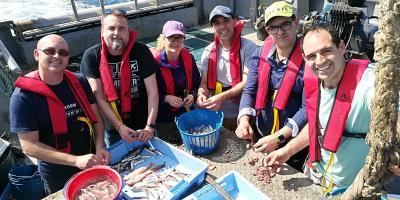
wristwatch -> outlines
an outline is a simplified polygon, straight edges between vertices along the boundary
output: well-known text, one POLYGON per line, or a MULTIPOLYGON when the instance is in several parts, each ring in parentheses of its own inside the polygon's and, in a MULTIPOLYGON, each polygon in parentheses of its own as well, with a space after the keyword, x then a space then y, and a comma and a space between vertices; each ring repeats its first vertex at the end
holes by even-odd
POLYGON ((278 144, 281 144, 285 142, 286 140, 283 134, 281 132, 279 135, 275 135, 275 138, 278 144))

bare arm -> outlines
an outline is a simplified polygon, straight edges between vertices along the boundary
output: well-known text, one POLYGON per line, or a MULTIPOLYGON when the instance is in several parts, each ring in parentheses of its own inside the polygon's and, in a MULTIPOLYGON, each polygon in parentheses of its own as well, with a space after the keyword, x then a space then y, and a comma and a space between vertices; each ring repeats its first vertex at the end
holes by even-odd
POLYGON ((148 99, 148 113, 147 124, 155 124, 156 119, 158 111, 159 100, 158 87, 157 89, 156 75, 154 74, 144 79, 145 86, 147 91, 148 99))
POLYGON ((109 103, 106 99, 103 90, 101 79, 97 79, 89 77, 87 77, 89 83, 96 98, 98 106, 100 109, 103 115, 109 123, 111 123, 119 133, 121 137, 122 138, 127 141, 132 142, 136 140, 136 139, 130 136, 130 133, 135 133, 135 131, 124 125, 120 125, 124 122, 120 122, 111 107, 109 103))
POLYGON ((20 141, 23 152, 29 156, 37 158, 37 159, 51 163, 73 166, 77 167, 81 169, 85 169, 91 167, 100 163, 96 156, 92 154, 88 154, 80 156, 77 156, 61 152, 54 148, 39 141, 39 132, 37 131, 18 133, 19 141, 20 141))
POLYGON ((200 85, 198 91, 197 105, 202 108, 204 108, 204 103, 207 99, 209 95, 209 91, 207 85, 207 73, 206 71, 202 71, 201 74, 201 80, 200 85))
POLYGON ((108 164, 109 158, 110 158, 110 154, 104 149, 105 144, 104 143, 104 122, 102 117, 99 112, 97 104, 91 104, 91 107, 97 119, 97 122, 93 124, 94 135, 95 141, 96 151, 96 155, 101 162, 101 164, 105 164, 104 165, 108 164))

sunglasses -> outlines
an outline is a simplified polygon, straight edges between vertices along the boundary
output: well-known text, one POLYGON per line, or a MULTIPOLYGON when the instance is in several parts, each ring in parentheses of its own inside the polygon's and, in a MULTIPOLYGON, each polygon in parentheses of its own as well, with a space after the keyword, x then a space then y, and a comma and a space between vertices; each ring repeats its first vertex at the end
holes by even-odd
POLYGON ((54 56, 57 52, 58 54, 59 55, 63 57, 68 57, 69 55, 69 51, 65 49, 59 49, 58 51, 54 48, 49 48, 45 49, 37 49, 41 51, 45 54, 49 56, 54 56))
POLYGON ((186 37, 178 36, 171 36, 166 38, 169 40, 167 41, 172 42, 176 42, 180 43, 184 42, 185 38, 186 37))
POLYGON ((105 10, 104 10, 103 14, 106 16, 112 14, 120 15, 126 17, 126 10, 122 9, 107 9, 105 10))

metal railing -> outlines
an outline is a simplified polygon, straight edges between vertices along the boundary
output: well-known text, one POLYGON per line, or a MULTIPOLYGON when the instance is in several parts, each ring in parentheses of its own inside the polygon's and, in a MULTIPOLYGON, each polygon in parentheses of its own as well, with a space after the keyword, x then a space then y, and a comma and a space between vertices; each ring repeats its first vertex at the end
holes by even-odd
POLYGON ((105 5, 103 0, 99 0, 100 7, 84 9, 85 10, 78 10, 74 0, 70 0, 73 13, 73 16, 69 15, 55 16, 51 18, 41 18, 30 20, 30 24, 14 23, 12 26, 15 34, 19 41, 31 40, 49 33, 55 33, 59 34, 63 32, 71 31, 75 28, 82 27, 98 26, 101 20, 101 16, 105 9, 114 9, 121 8, 127 11, 127 17, 128 19, 157 14, 158 13, 193 6, 193 0, 142 0, 140 1, 136 0, 110 5, 105 5))

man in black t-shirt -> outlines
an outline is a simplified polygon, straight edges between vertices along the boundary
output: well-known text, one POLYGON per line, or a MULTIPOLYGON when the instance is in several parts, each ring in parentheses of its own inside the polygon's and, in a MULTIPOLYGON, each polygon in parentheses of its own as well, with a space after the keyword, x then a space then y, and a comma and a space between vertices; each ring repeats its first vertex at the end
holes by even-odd
POLYGON ((150 140, 154 135, 154 122, 155 124, 158 108, 158 92, 155 74, 159 68, 150 51, 146 45, 135 41, 137 34, 136 32, 128 29, 128 22, 125 15, 125 11, 121 10, 106 10, 102 20, 101 31, 101 38, 102 42, 86 50, 83 56, 80 69, 82 73, 86 75, 100 107, 101 112, 108 122, 106 125, 106 142, 108 146, 116 142, 121 138, 129 142, 137 140, 144 141, 150 140), (141 129, 140 134, 135 131, 141 129))
MULTIPOLYGON (((16 88, 11 96, 10 105, 10 119, 11 131, 18 134, 22 149, 26 154, 39 160, 39 171, 44 183, 46 193, 50 194, 60 190, 71 177, 82 169, 86 169, 98 164, 108 164, 109 154, 104 148, 104 125, 93 94, 87 81, 83 75, 70 72, 65 70, 68 63, 69 54, 67 42, 59 35, 50 35, 40 39, 34 52, 34 56, 38 63, 38 70, 18 78, 15 84, 16 88)), ((35 199, 42 197, 31 197, 35 199)))

